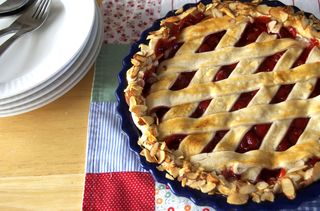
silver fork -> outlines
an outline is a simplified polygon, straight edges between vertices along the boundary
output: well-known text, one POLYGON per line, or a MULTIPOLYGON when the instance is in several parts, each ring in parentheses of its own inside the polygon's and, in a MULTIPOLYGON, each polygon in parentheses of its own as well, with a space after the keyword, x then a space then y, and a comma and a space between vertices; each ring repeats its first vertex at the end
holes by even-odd
POLYGON ((24 7, 28 4, 29 4, 30 0, 7 0, 1 4, 0 5, 0 15, 6 14, 5 15, 13 14, 24 7))
POLYGON ((37 29, 38 28, 44 23, 48 16, 51 0, 36 0, 34 4, 32 5, 30 9, 29 9, 19 17, 8 27, 4 29, 0 30, 0 36, 13 32, 17 32, 12 36, 0 46, 0 57, 16 39, 28 32, 30 32, 37 29))

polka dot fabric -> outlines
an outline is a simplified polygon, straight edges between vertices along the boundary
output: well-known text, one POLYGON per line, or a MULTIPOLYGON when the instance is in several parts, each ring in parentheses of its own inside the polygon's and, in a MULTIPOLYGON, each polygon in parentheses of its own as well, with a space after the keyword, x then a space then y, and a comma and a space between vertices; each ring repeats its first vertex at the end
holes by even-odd
POLYGON ((109 0, 104 2, 104 39, 106 43, 132 43, 138 40, 142 31, 151 26, 156 19, 160 18, 161 0, 109 0))
POLYGON ((154 181, 152 177, 149 173, 137 172, 116 172, 112 173, 87 174, 86 177, 85 192, 83 204, 83 210, 87 211, 104 210, 112 211, 139 210, 144 210, 149 211, 155 210, 154 194, 155 192, 155 185, 154 181))

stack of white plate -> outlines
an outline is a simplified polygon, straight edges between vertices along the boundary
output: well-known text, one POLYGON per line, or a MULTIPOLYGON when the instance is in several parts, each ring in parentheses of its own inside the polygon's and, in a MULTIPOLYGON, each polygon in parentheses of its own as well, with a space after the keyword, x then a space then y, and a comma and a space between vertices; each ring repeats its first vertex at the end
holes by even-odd
MULTIPOLYGON (((95 0, 84 0, 80 1, 68 0, 52 0, 50 12, 47 20, 38 30, 28 33, 16 41, 4 54, 0 55, 0 117, 15 115, 30 111, 45 105, 61 96, 68 91, 80 81, 86 74, 94 62, 100 50, 103 38, 103 24, 101 12, 95 0)), ((0 29, 10 25, 17 16, 11 17, 0 18, 0 29)), ((0 44, 4 42, 11 34, 0 38, 0 44)))

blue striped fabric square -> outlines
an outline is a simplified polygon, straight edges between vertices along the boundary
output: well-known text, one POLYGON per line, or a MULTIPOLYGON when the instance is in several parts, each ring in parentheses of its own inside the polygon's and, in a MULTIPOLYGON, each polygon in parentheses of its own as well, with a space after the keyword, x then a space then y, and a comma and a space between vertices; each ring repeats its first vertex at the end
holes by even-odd
POLYGON ((87 164, 87 173, 123 172, 133 171, 146 172, 141 166, 138 158, 135 153, 130 150, 127 138, 122 132, 120 124, 120 120, 117 116, 116 109, 116 102, 92 102, 90 107, 88 139, 87 164))
MULTIPOLYGON (((117 116, 116 111, 116 102, 92 102, 91 104, 89 118, 89 138, 87 158, 87 173, 121 172, 137 171, 142 172, 146 172, 140 165, 138 157, 130 150, 127 138, 122 132, 120 124, 120 120, 117 116)), ((320 195, 315 200, 302 203, 296 210, 306 211, 309 210, 319 210, 320 206, 320 195)), ((288 209, 280 209, 284 211, 288 209)))

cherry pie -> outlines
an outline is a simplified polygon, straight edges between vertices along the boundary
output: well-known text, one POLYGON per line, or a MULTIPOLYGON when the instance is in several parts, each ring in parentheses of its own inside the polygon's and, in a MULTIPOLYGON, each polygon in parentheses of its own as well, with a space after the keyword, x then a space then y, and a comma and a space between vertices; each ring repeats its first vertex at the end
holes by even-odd
POLYGON ((178 180, 182 184, 209 194, 221 194, 227 196, 227 202, 233 204, 245 204, 250 197, 254 202, 274 201, 275 193, 284 193, 290 200, 296 197, 296 190, 312 183, 320 178, 320 56, 319 41, 320 35, 316 30, 320 23, 313 17, 306 18, 302 13, 294 13, 291 7, 270 7, 258 3, 243 3, 235 1, 214 1, 207 5, 200 4, 186 11, 178 10, 174 16, 163 19, 160 30, 150 33, 148 45, 140 45, 141 50, 132 57, 132 66, 127 73, 128 86, 125 91, 125 96, 134 121, 142 133, 138 141, 142 148, 141 155, 146 157, 147 161, 157 163, 159 171, 166 171, 167 179, 178 180))

